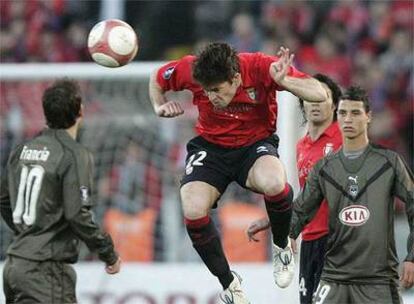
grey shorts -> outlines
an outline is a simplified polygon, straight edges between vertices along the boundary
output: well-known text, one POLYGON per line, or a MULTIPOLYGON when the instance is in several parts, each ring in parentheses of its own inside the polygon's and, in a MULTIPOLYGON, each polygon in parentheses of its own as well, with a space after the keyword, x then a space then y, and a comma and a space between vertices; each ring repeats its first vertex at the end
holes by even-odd
POLYGON ((71 265, 65 263, 52 261, 33 261, 9 255, 6 260, 3 271, 3 288, 6 299, 6 303, 17 303, 21 304, 38 303, 76 303, 76 275, 75 271, 71 265))
POLYGON ((391 283, 388 285, 361 284, 343 284, 321 280, 317 289, 313 300, 313 304, 403 304, 398 288, 395 284, 391 283))

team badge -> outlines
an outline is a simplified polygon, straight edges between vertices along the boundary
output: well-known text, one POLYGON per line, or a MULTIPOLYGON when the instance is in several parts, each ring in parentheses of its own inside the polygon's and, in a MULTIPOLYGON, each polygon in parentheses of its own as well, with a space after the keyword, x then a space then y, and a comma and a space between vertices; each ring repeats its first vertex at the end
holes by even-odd
POLYGON ((324 156, 326 156, 333 152, 334 150, 333 143, 327 143, 323 149, 324 156))
POLYGON ((247 89, 246 90, 247 95, 248 93, 249 98, 255 101, 256 101, 256 92, 255 88, 249 88, 247 89))
POLYGON ((358 176, 354 175, 356 176, 348 176, 348 192, 354 199, 358 194, 359 190, 358 181, 358 176))
POLYGON ((175 69, 175 67, 171 67, 167 69, 166 69, 163 74, 163 78, 166 80, 169 80, 171 77, 175 69))
POLYGON ((88 203, 89 199, 89 191, 88 187, 84 186, 81 186, 80 189, 80 196, 83 203, 88 203))

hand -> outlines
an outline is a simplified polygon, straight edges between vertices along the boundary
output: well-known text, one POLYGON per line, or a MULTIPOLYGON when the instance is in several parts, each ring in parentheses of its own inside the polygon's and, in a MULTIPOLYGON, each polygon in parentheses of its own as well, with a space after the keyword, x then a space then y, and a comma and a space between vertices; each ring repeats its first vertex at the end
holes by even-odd
POLYGON ((403 264, 402 272, 400 278, 401 286, 408 289, 412 287, 414 284, 414 264, 413 262, 405 261, 403 264))
POLYGON ((185 112, 184 111, 179 103, 174 101, 170 101, 155 108, 155 110, 156 114, 160 117, 170 118, 178 116, 183 114, 185 112))
POLYGON ((259 242, 259 240, 255 235, 261 231, 263 231, 269 228, 270 227, 270 223, 268 219, 267 218, 263 218, 255 221, 250 224, 246 232, 246 233, 250 242, 251 241, 259 242))
POLYGON ((290 54, 290 52, 288 48, 281 47, 278 53, 276 54, 279 56, 279 60, 271 64, 269 70, 270 75, 277 84, 282 84, 283 80, 287 74, 288 70, 292 63, 294 58, 294 54, 290 54))
POLYGON ((117 261, 112 265, 107 265, 105 268, 106 272, 109 274, 115 274, 119 272, 121 267, 121 259, 118 257, 117 261))
POLYGON ((295 254, 299 253, 298 252, 298 248, 296 240, 292 238, 290 238, 292 252, 295 254))

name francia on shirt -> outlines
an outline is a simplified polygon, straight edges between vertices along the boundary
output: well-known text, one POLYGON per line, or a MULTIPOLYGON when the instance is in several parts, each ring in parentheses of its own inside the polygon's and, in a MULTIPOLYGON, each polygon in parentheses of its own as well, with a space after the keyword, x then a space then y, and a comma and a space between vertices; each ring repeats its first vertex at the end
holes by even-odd
POLYGON ((227 107, 223 108, 217 107, 215 106, 213 110, 217 113, 245 113, 251 111, 254 107, 254 105, 246 104, 240 104, 238 105, 231 105, 227 107))
POLYGON ((28 149, 27 146, 24 146, 22 151, 20 155, 20 159, 23 160, 42 161, 46 162, 50 154, 50 151, 46 149, 48 148, 44 146, 43 150, 28 149))

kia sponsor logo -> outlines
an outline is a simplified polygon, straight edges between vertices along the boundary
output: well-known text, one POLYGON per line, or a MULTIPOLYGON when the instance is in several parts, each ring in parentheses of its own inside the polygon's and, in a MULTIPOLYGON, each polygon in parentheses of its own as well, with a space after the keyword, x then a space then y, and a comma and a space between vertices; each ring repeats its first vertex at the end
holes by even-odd
POLYGON ((364 206, 360 205, 351 205, 341 210, 339 214, 339 220, 340 220, 342 224, 349 226, 360 226, 366 223, 370 217, 370 213, 368 209, 364 206))

